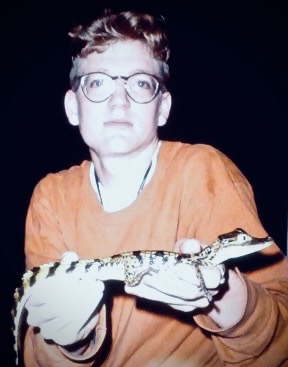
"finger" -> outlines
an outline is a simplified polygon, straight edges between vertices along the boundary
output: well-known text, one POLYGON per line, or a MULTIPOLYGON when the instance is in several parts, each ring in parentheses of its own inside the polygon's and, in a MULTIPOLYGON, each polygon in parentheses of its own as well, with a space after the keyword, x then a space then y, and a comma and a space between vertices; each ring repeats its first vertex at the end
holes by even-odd
POLYGON ((37 327, 42 327, 40 326, 48 320, 46 319, 52 320, 52 319, 57 316, 51 316, 51 311, 50 313, 49 311, 47 316, 47 312, 42 306, 41 308, 37 307, 31 307, 29 310, 27 317, 27 322, 30 326, 37 327))
POLYGON ((201 266, 197 269, 195 266, 186 264, 177 264, 174 268, 175 274, 178 278, 196 286, 200 287, 203 282, 204 282, 206 288, 212 289, 217 288, 221 284, 225 283, 225 265, 219 265, 211 267, 201 266))
POLYGON ((65 251, 62 255, 61 260, 61 264, 69 264, 74 261, 78 261, 79 259, 79 257, 77 253, 73 251, 65 251))
POLYGON ((52 340, 56 343, 63 346, 72 344, 76 342, 85 338, 96 325, 98 319, 98 315, 90 319, 88 324, 83 327, 82 322, 80 324, 77 319, 78 318, 67 320, 64 325, 62 319, 60 324, 59 319, 55 319, 50 322, 47 322, 41 325, 41 334, 44 338, 48 340, 52 340))
POLYGON ((196 285, 179 278, 175 273, 173 269, 169 271, 163 271, 158 274, 145 275, 139 285, 135 287, 126 287, 128 293, 138 296, 150 299, 157 300, 167 303, 173 302, 173 299, 192 300, 201 297, 202 293, 201 284, 197 279, 197 284, 196 285))
POLYGON ((205 297, 196 300, 195 301, 183 304, 170 304, 170 308, 171 307, 176 310, 178 310, 184 312, 190 312, 195 310, 199 308, 204 308, 208 307, 210 303, 208 299, 205 297))
MULTIPOLYGON (((140 284, 147 287, 155 290, 161 294, 188 301, 189 300, 193 300, 202 297, 205 293, 205 289, 216 289, 218 294, 218 288, 221 276, 218 267, 206 267, 202 270, 187 264, 178 264, 172 269, 171 269, 157 273, 146 274, 143 278, 140 284)), ((136 287, 130 287, 128 293, 151 299, 152 291, 148 292, 145 287, 145 294, 140 294, 144 288, 138 286, 136 287)), ((157 298, 162 297, 161 299, 164 303, 164 296, 157 295, 157 298)), ((170 302, 168 298, 165 298, 165 302, 170 302)), ((153 292, 154 295, 158 294, 153 292)))
MULTIPOLYGON (((150 286, 148 286, 144 284, 141 284, 136 287, 125 286, 125 291, 129 294, 154 301, 157 301, 162 302, 168 304, 182 304, 184 300, 179 297, 180 296, 171 295, 162 290, 160 291, 157 289, 150 286)), ((198 289, 197 292, 198 294, 198 289)), ((186 294, 185 297, 186 299, 186 294)))
POLYGON ((222 284, 224 284, 225 283, 227 278, 226 277, 226 268, 224 264, 221 264, 217 266, 220 274, 220 279, 219 283, 222 284))
POLYGON ((27 322, 30 326, 39 327, 44 330, 45 336, 53 339, 57 332, 57 329, 65 329, 66 325, 74 321, 79 323, 78 329, 79 329, 84 325, 94 312, 100 301, 103 296, 104 285, 102 281, 89 280, 73 283, 74 287, 67 287, 71 289, 58 293, 52 295, 54 296, 47 299, 47 295, 43 294, 42 290, 38 292, 39 289, 31 295, 26 304, 26 307, 28 311, 27 322))
POLYGON ((225 282, 225 266, 223 265, 217 265, 219 266, 208 267, 204 267, 200 268, 200 269, 205 286, 208 289, 215 289, 225 282))
POLYGON ((185 312, 189 312, 194 310, 198 308, 204 308, 208 306, 210 302, 207 298, 204 292, 199 293, 199 297, 192 300, 184 300, 180 298, 170 296, 166 294, 161 293, 152 288, 149 288, 144 285, 141 285, 136 287, 131 287, 125 286, 125 289, 128 293, 136 295, 140 297, 164 303, 168 305, 174 309, 179 310, 185 312), (137 288, 137 290, 133 289, 130 288, 137 288))
POLYGON ((200 252, 201 250, 201 244, 198 240, 194 239, 181 239, 176 242, 174 247, 174 251, 179 252, 185 254, 196 254, 200 252))
POLYGON ((199 288, 201 285, 201 278, 199 275, 199 271, 197 271, 196 267, 192 265, 186 264, 175 264, 174 269, 175 277, 189 283, 189 284, 194 285, 199 288))
POLYGON ((62 345, 65 345, 73 343, 81 339, 87 335, 96 324, 98 317, 95 315, 91 317, 95 312, 95 302, 93 302, 93 298, 86 298, 81 307, 80 303, 74 303, 72 307, 69 307, 65 304, 62 308, 58 305, 56 315, 51 313, 51 305, 44 305, 42 308, 34 309, 30 313, 30 320, 26 319, 30 325, 39 327, 41 331, 41 335, 46 339, 50 339, 62 345))

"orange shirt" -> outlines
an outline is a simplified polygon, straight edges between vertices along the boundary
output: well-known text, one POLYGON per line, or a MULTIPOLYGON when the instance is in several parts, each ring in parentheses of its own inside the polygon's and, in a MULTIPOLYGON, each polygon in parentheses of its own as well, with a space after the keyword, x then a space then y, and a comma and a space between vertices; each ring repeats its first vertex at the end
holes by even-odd
MULTIPOLYGON (((267 235, 258 217, 252 190, 246 179, 233 163, 223 154, 210 146, 198 144, 194 145, 165 141, 160 148, 156 170, 153 177, 135 201, 128 208, 112 213, 104 212, 89 180, 90 162, 84 161, 81 165, 47 176, 39 182, 33 193, 27 216, 25 252, 28 268, 51 261, 59 261, 64 251, 76 251, 81 258, 101 258, 126 251, 146 249, 172 250, 176 241, 182 238, 196 238, 203 243, 210 244, 219 235, 241 227, 253 236, 263 237, 267 235)), ((29 327, 25 341, 25 359, 28 367, 53 367, 92 366, 95 361, 97 366, 114 367, 186 367, 251 366, 272 367, 288 365, 288 262, 275 244, 263 251, 271 260, 251 271, 248 260, 242 261, 243 279, 247 286, 248 298, 246 311, 241 321, 232 328, 220 329, 206 315, 177 312, 161 304, 123 294, 121 287, 108 283, 106 288, 107 298, 106 310, 107 320, 107 333, 105 329, 104 308, 101 322, 98 326, 98 347, 79 358, 78 362, 66 357, 58 347, 47 343, 29 327), (272 259, 278 254, 278 261, 272 265, 272 259), (94 354, 88 362, 87 355, 94 354)))

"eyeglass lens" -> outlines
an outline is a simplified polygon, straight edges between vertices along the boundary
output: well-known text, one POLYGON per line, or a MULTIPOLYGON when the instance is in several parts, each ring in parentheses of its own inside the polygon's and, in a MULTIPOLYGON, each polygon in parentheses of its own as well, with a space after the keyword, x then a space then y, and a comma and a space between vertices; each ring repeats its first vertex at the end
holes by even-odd
POLYGON ((146 103, 152 100, 158 92, 159 87, 159 83, 156 78, 151 75, 143 73, 138 73, 126 78, 120 76, 118 77, 112 77, 107 74, 99 72, 95 72, 84 76, 81 81, 82 83, 82 88, 84 93, 88 99, 95 102, 99 102, 103 101, 111 96, 115 91, 117 87, 117 79, 124 79, 125 85, 126 90, 129 96, 135 101, 139 103, 146 103))

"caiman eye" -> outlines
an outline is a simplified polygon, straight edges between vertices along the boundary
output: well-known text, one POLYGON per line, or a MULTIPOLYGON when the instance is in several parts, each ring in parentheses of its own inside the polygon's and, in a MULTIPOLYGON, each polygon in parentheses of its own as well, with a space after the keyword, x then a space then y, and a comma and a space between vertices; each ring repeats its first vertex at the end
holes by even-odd
POLYGON ((248 236, 245 234, 241 234, 239 237, 240 242, 244 242, 243 243, 247 241, 248 240, 248 236))

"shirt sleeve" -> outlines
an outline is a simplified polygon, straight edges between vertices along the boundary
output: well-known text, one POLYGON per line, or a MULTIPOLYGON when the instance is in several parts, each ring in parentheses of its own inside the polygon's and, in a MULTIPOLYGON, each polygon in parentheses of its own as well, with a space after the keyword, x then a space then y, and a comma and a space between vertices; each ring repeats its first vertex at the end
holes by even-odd
MULTIPOLYGON (((40 181, 34 190, 28 210, 26 221, 25 245, 26 265, 27 269, 37 266, 44 263, 59 261, 64 251, 70 250, 71 251, 75 250, 73 242, 60 228, 65 227, 63 220, 70 221, 69 213, 62 214, 63 209, 62 200, 64 200, 61 195, 65 195, 65 190, 55 190, 55 177, 48 175, 44 180, 40 181), (57 213, 62 213, 58 218, 57 213)), ((83 348, 81 355, 76 355, 54 344, 49 343, 44 340, 40 333, 36 333, 32 327, 28 327, 25 337, 24 344, 24 359, 28 367, 45 367, 48 365, 52 367, 88 366, 92 365, 91 358, 93 355, 93 361, 98 360, 95 356, 101 347, 106 335, 106 309, 105 305, 101 308, 99 320, 95 328, 95 340, 83 348)))
POLYGON ((273 284, 260 284, 250 279, 245 275, 238 273, 247 289, 247 300, 245 312, 239 321, 232 328, 219 328, 209 317, 202 315, 195 316, 196 323, 211 334, 221 360, 228 366, 230 365, 259 367, 264 366, 280 366, 288 358, 288 346, 287 342, 288 338, 287 322, 288 318, 287 314, 288 306, 287 298, 288 290, 288 283, 284 278, 280 279, 273 284))
MULTIPOLYGON (((255 256, 238 259, 239 265, 238 274, 246 288, 247 299, 245 311, 241 318, 233 327, 226 329, 220 329, 208 316, 200 315, 195 316, 196 323, 211 334, 219 356, 225 366, 279 366, 284 364, 288 359, 288 261, 277 245, 274 243, 255 256)), ((262 237, 266 236, 267 232, 262 225, 258 215, 252 189, 249 183, 239 170, 229 159, 219 152, 209 151, 206 155, 206 163, 198 166, 199 178, 194 174, 195 185, 201 188, 197 192, 197 197, 189 196, 183 201, 187 204, 185 210, 189 212, 189 206, 197 200, 198 209, 188 230, 189 234, 193 235, 203 243, 210 244, 219 234, 228 232, 238 227, 242 228, 253 236, 262 237)))

